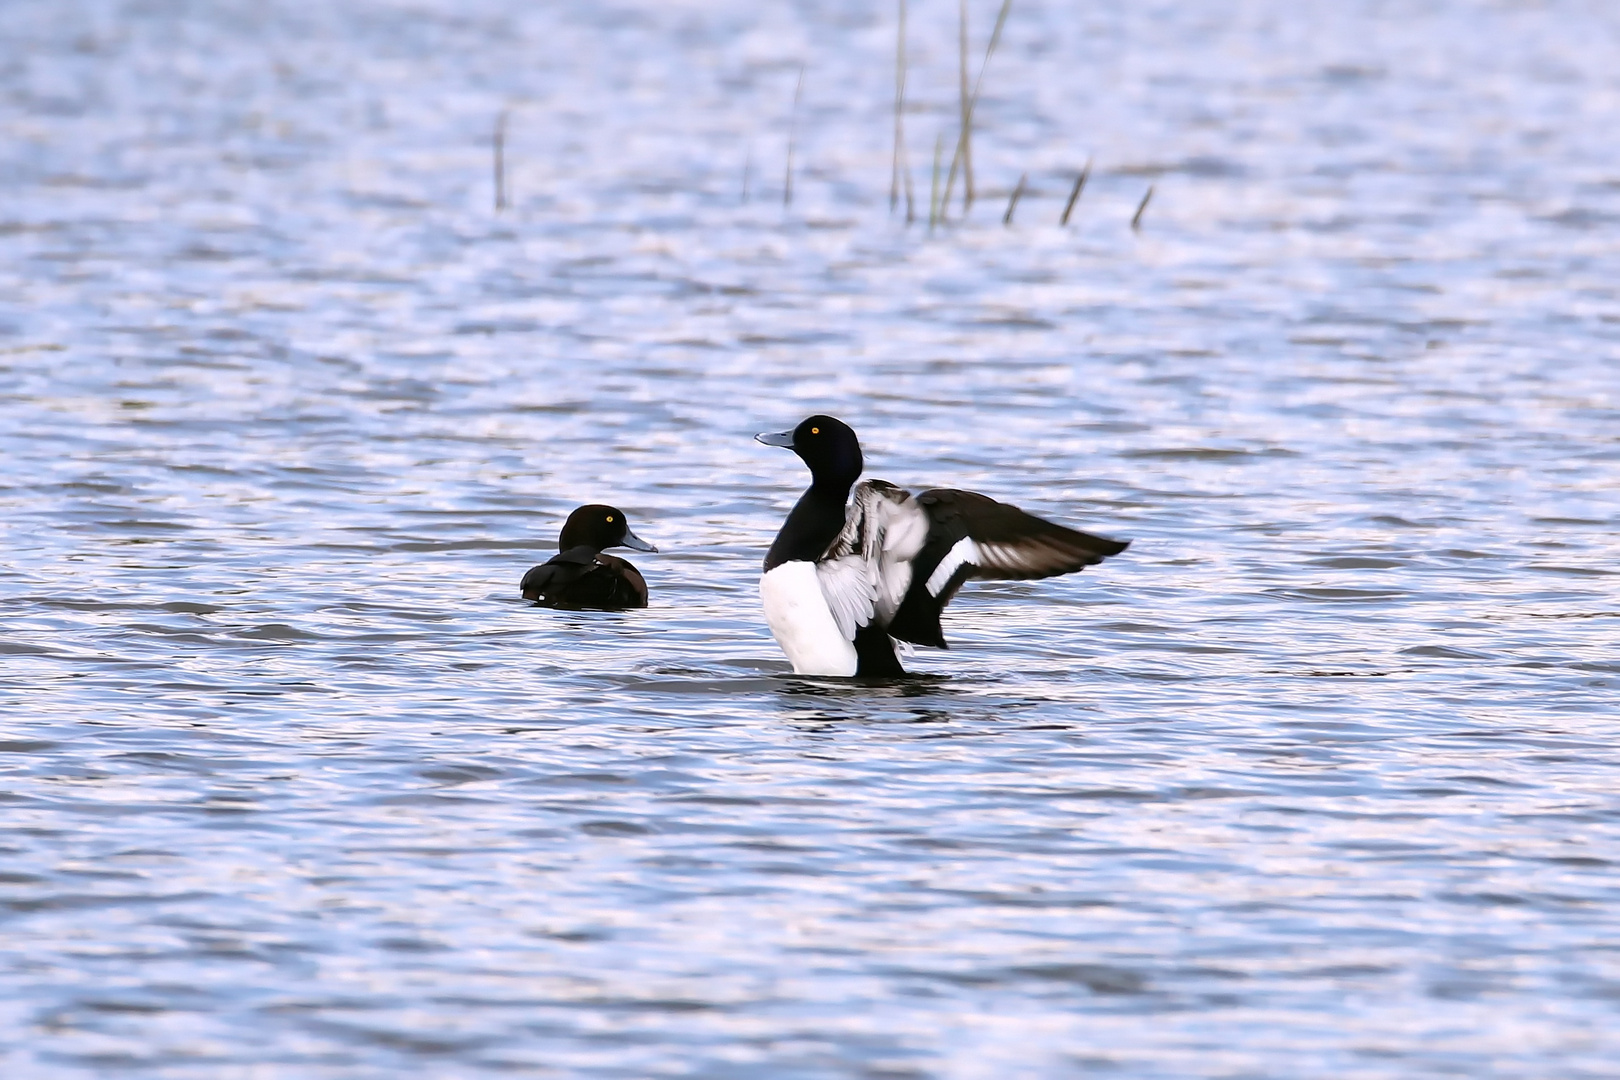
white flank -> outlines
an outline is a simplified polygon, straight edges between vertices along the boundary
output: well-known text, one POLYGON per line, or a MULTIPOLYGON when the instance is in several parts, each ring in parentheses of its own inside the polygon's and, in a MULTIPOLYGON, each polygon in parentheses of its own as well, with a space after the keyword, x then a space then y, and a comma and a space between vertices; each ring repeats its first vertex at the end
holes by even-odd
POLYGON ((937 597, 960 567, 965 564, 979 565, 981 554, 978 546, 971 537, 964 537, 954 544, 937 566, 925 584, 930 595, 937 597))
POLYGON ((790 561, 777 566, 761 577, 760 590, 766 620, 775 638, 798 674, 848 677, 856 674, 858 660, 853 642, 842 634, 827 601, 815 564, 809 561, 790 561))

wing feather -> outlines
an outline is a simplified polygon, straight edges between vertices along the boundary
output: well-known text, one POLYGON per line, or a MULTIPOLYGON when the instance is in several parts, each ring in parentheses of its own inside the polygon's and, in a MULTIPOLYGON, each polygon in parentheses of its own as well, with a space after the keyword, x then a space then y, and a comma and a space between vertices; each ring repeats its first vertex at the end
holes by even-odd
POLYGON ((903 600, 912 582, 912 562, 925 545, 929 530, 929 518, 910 493, 882 480, 867 480, 856 486, 844 526, 817 564, 818 580, 839 629, 852 641, 856 630, 875 620, 886 626, 903 600))
MULTIPOLYGON (((950 542, 936 566, 930 567, 929 590, 939 596, 933 587, 947 562, 970 567, 969 578, 1025 580, 1075 572, 1125 550, 1128 544, 1070 529, 975 493, 948 489, 935 489, 923 493, 917 500, 934 521, 936 538, 950 542), (970 543, 972 551, 961 548, 964 538, 970 543)), ((957 566, 944 575, 955 577, 957 566)))
POLYGON ((1128 544, 1069 529, 976 493, 952 489, 930 489, 914 499, 931 523, 926 542, 915 561, 922 587, 909 590, 889 624, 890 633, 899 639, 942 648, 946 645, 938 620, 941 612, 965 582, 971 579, 1029 580, 1075 572, 1125 550, 1128 544))
POLYGON ((845 640, 853 641, 857 630, 871 621, 873 616, 875 592, 868 566, 859 554, 847 554, 834 558, 824 558, 816 564, 817 579, 832 616, 845 640))

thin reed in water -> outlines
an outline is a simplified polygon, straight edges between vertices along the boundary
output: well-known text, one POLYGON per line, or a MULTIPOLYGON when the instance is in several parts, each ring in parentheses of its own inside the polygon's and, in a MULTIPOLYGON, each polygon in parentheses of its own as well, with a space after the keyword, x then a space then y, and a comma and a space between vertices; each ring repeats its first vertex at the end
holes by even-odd
POLYGON ((1150 184, 1141 201, 1131 221, 1131 227, 1133 231, 1139 231, 1142 217, 1145 210, 1154 193, 1154 186, 1150 184))
POLYGON ((783 201, 784 207, 790 206, 792 201, 793 163, 795 148, 797 115, 801 98, 805 67, 801 64, 797 79, 790 118, 789 135, 786 159, 783 201))
POLYGON ((505 175, 505 140, 507 120, 507 111, 503 109, 498 115, 493 134, 492 146, 493 152, 494 207, 496 212, 502 212, 507 206, 505 175))
POLYGON ((1060 219, 1060 226, 1067 226, 1072 212, 1087 180, 1092 166, 1092 162, 1089 158, 1076 180, 1068 199, 1060 219))
POLYGON ((961 130, 946 182, 942 206, 949 203, 959 167, 964 167, 965 183, 963 206, 964 215, 971 206, 972 200, 971 159, 971 139, 973 127, 973 116, 980 93, 986 68, 999 42, 1010 8, 1011 0, 1003 0, 979 73, 970 95, 966 93, 966 23, 965 0, 963 0, 961 19, 961 76, 963 95, 961 130))
POLYGON ((1025 192, 1027 181, 1027 172, 1022 174, 1011 194, 1007 208, 1003 218, 1004 227, 1010 226, 1018 201, 1025 192))
POLYGON ((911 224, 915 219, 914 195, 912 175, 909 163, 909 153, 904 153, 902 162, 903 170, 904 189, 906 205, 906 224, 911 224))
POLYGON ((974 197, 971 150, 972 121, 968 82, 968 35, 967 0, 959 0, 959 90, 960 130, 958 150, 961 156, 964 185, 963 214, 969 209, 974 197))
POLYGON ((940 167, 944 134, 942 132, 937 135, 934 149, 931 182, 929 228, 931 232, 940 221, 940 167))
MULTIPOLYGON (((906 76, 906 21, 907 9, 906 0, 898 0, 898 15, 896 57, 896 89, 894 113, 894 139, 890 199, 891 215, 897 210, 900 195, 901 156, 904 142, 903 127, 903 116, 906 76)), ((908 222, 911 216, 908 198, 908 222)))

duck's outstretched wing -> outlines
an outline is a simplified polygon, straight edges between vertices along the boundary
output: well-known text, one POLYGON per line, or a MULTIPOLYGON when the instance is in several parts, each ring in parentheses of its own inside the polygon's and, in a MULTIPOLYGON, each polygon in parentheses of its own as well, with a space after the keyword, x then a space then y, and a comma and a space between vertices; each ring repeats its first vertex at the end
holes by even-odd
POLYGON ((1028 580, 1075 572, 1125 550, 1130 544, 1076 531, 1033 516, 1015 507, 972 492, 950 489, 931 489, 912 500, 928 521, 927 537, 909 567, 912 577, 887 630, 893 637, 916 644, 947 648, 940 625, 940 613, 968 579, 1028 580))
POLYGON ((910 493, 882 480, 867 480, 856 486, 843 529, 816 564, 817 579, 835 621, 846 640, 854 641, 857 630, 875 621, 882 627, 894 616, 912 583, 912 562, 922 549, 929 534, 929 518, 910 493))

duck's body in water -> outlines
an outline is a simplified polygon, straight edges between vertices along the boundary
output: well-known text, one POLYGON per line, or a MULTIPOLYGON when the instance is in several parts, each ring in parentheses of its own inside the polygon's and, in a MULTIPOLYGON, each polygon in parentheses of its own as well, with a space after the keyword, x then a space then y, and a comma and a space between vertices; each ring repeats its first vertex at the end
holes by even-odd
POLYGON ((955 489, 931 489, 915 495, 877 479, 855 484, 864 466, 858 439, 850 427, 831 417, 818 414, 789 432, 756 435, 758 442, 792 449, 811 470, 812 483, 789 515, 765 559, 761 593, 768 625, 798 674, 840 676, 895 676, 904 674, 890 639, 946 649, 940 624, 941 612, 967 579, 1025 580, 1071 573, 1123 551, 1129 544, 1065 528, 979 494, 955 489))
POLYGON ((621 546, 652 553, 658 549, 636 536, 629 528, 624 513, 611 506, 592 504, 575 509, 564 525, 559 540, 559 554, 526 572, 520 584, 523 597, 541 606, 580 610, 616 610, 647 607, 649 595, 645 579, 629 561, 602 553, 604 548, 621 546))

